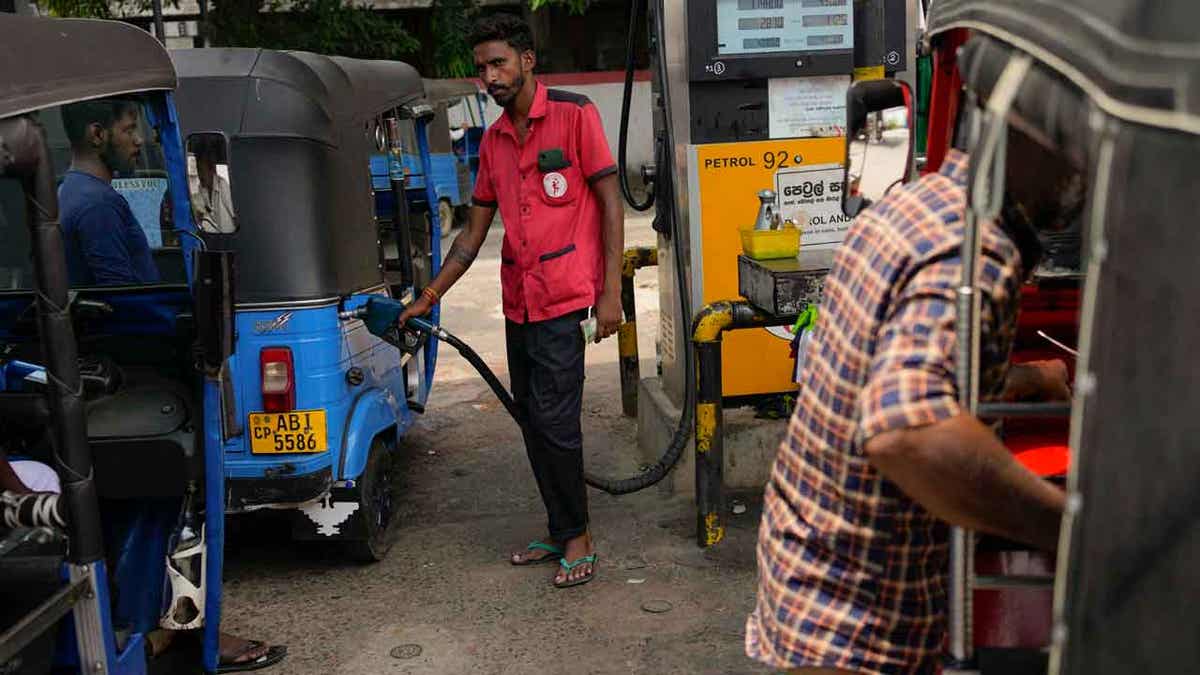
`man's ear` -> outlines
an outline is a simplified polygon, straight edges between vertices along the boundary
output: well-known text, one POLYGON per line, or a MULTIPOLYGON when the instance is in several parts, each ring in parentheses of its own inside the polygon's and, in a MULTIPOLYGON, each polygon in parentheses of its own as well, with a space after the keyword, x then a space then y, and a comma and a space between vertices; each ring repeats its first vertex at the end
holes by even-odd
POLYGON ((85 136, 90 147, 97 149, 103 148, 107 140, 107 135, 108 131, 101 124, 93 122, 88 125, 85 136))
POLYGON ((521 53, 521 63, 523 72, 532 72, 536 64, 536 53, 532 50, 526 50, 521 53))

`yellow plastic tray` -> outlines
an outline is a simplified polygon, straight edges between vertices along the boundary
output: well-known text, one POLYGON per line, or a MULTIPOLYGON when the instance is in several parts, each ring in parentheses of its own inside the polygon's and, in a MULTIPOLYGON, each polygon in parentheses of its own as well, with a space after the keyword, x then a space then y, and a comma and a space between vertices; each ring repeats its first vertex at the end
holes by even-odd
POLYGON ((799 254, 801 231, 797 228, 785 228, 777 230, 758 230, 748 229, 740 231, 743 249, 746 255, 757 260, 792 258, 799 254))

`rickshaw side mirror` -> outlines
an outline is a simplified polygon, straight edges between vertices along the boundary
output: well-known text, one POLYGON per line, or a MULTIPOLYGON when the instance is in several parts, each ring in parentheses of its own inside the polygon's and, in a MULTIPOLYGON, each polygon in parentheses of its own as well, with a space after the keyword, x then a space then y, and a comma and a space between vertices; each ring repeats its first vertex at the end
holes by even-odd
POLYGON ((206 372, 216 372, 234 352, 234 252, 205 250, 196 253, 195 264, 194 302, 199 346, 202 366, 206 372))
POLYGON ((908 84, 903 81, 885 79, 855 82, 849 89, 847 95, 846 152, 842 188, 842 210, 845 215, 852 218, 885 194, 894 185, 905 182, 910 178, 913 159, 913 98, 908 84))
POLYGON ((186 141, 187 171, 189 194, 195 223, 200 231, 209 234, 231 234, 237 231, 237 220, 232 198, 230 168, 230 140, 221 132, 198 132, 188 136, 186 141))

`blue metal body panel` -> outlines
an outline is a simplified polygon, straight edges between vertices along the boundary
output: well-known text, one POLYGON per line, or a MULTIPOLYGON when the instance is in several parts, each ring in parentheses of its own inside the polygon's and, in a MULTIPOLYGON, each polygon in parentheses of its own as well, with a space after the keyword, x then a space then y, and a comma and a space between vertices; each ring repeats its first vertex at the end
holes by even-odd
POLYGON ((101 501, 101 509, 108 559, 114 566, 107 571, 118 590, 117 601, 113 609, 114 620, 117 625, 130 626, 134 632, 147 633, 157 628, 159 616, 164 605, 163 593, 165 578, 164 563, 172 530, 178 519, 181 503, 179 499, 129 499, 101 501))
POLYGON ((341 479, 356 479, 361 476, 366 464, 373 439, 381 432, 393 426, 397 428, 397 437, 402 436, 412 424, 412 415, 402 399, 398 398, 389 390, 376 388, 363 391, 355 400, 345 428, 345 459, 340 469, 334 472, 341 479))
MULTIPOLYGON (((105 663, 102 671, 94 671, 91 667, 86 672, 102 672, 120 675, 144 675, 147 671, 144 636, 140 631, 132 633, 121 651, 117 651, 111 606, 110 587, 105 563, 101 560, 92 564, 95 592, 100 614, 105 655, 105 663)), ((80 657, 76 639, 74 614, 68 614, 59 624, 54 657, 55 671, 63 670, 79 672, 85 672, 80 666, 80 657)), ((64 566, 62 576, 65 584, 69 577, 68 569, 64 566)))
POLYGON ((147 671, 146 650, 146 645, 143 633, 134 633, 127 641, 123 649, 117 656, 116 667, 112 670, 119 675, 146 675, 147 671))
MULTIPOLYGON (((362 463, 348 461, 369 447, 371 437, 394 426, 401 432, 411 424, 411 413, 407 408, 403 372, 398 351, 372 334, 358 321, 347 322, 339 320, 337 303, 321 307, 268 310, 239 311, 236 317, 237 349, 231 364, 238 418, 245 423, 250 415, 263 410, 259 354, 267 347, 286 347, 291 350, 296 381, 296 410, 325 410, 328 451, 315 453, 253 454, 249 432, 225 442, 225 474, 231 478, 257 478, 288 464, 288 475, 305 475, 330 467, 337 478, 358 478, 362 463), (364 372, 364 381, 359 387, 349 384, 346 374, 354 366, 364 372), (341 467, 358 464, 359 469, 342 474, 341 467), (387 403, 381 406, 363 401, 387 403)), ((348 300, 346 308, 358 304, 348 300)))
POLYGON ((445 199, 449 201, 453 207, 464 204, 469 195, 461 195, 457 166, 460 160, 452 153, 431 153, 429 167, 435 197, 434 201, 445 199))
POLYGON ((215 672, 219 658, 219 636, 222 613, 222 589, 225 515, 224 508, 225 487, 224 452, 221 441, 221 425, 219 419, 209 422, 213 418, 219 417, 220 405, 220 384, 212 378, 205 378, 203 386, 203 407, 206 423, 203 435, 205 466, 205 534, 207 546, 205 601, 206 620, 203 633, 202 650, 202 666, 206 672, 215 672))
MULTIPOLYGON (((431 160, 428 142, 428 123, 419 119, 416 124, 418 147, 423 169, 426 175, 432 175, 431 160)), ((432 242, 430 248, 433 258, 433 267, 435 271, 440 270, 441 254, 440 238, 441 226, 437 208, 431 208, 429 212, 432 242)), ((425 351, 426 365, 425 363, 426 391, 431 390, 436 368, 436 360, 440 341, 429 339, 425 351)), ((427 204, 435 204, 437 200, 435 188, 431 184, 426 183, 426 194, 427 204)), ((440 304, 435 304, 431 312, 431 320, 435 325, 440 323, 440 304)))

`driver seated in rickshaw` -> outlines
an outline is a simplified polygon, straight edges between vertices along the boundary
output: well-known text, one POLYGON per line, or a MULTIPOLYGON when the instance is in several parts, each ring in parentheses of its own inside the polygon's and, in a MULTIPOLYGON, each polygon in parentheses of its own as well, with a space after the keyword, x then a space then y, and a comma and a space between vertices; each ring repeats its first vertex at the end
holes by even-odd
POLYGON ((112 187, 114 177, 132 175, 144 141, 140 132, 140 107, 136 101, 124 99, 102 99, 63 106, 63 123, 71 148, 71 165, 63 177, 59 190, 60 215, 70 280, 76 286, 106 286, 154 283, 159 281, 159 273, 146 235, 125 198, 112 187))
MULTIPOLYGON (((132 177, 144 143, 140 128, 141 105, 133 99, 102 99, 63 106, 63 126, 71 146, 71 163, 59 187, 60 215, 70 280, 73 286, 107 286, 158 283, 160 277, 147 236, 127 200, 111 185, 114 177, 132 177)), ((278 663, 286 654, 286 647, 220 633, 218 673, 255 670, 278 663)), ((37 462, 10 462, 0 450, 0 489, 17 493, 61 491, 53 468, 37 462)), ((163 195, 160 218, 170 218, 169 192, 163 195)), ((180 631, 167 631, 166 644, 171 641, 180 631)))

